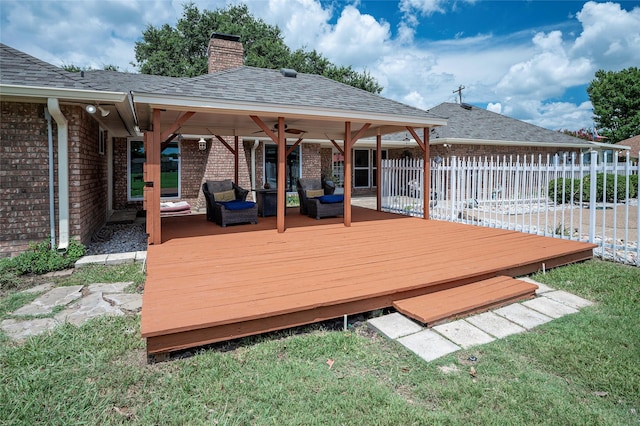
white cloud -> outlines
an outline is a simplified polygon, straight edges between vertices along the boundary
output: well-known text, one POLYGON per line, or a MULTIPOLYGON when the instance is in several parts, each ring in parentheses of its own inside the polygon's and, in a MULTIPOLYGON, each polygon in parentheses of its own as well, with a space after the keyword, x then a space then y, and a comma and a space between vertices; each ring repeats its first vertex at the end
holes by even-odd
POLYGON ((491 103, 491 102, 487 104, 487 110, 493 112, 500 114, 501 114, 502 110, 502 106, 500 102, 495 103, 491 103))
POLYGON ((583 31, 576 40, 571 50, 572 55, 578 57, 589 57, 597 69, 605 66, 609 69, 617 70, 633 66, 637 66, 640 62, 640 6, 630 11, 622 10, 619 4, 613 3, 596 3, 591 1, 585 3, 581 11, 576 15, 583 27, 583 31))
POLYGON ((330 60, 339 64, 353 65, 355 67, 363 67, 369 65, 379 57, 389 53, 390 43, 390 27, 388 23, 383 21, 379 22, 370 15, 361 14, 359 10, 352 6, 347 6, 342 12, 335 25, 330 32, 323 34, 317 45, 319 50, 330 60))

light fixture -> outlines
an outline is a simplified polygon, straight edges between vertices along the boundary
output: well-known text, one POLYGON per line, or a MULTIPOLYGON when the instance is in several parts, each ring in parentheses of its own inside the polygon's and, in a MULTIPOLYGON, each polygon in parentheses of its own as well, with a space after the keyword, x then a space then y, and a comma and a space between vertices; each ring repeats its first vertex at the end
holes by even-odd
POLYGON ((105 117, 109 115, 110 113, 110 111, 100 106, 97 107, 97 108, 100 112, 102 117, 105 117))
POLYGON ((207 141, 203 138, 205 137, 201 137, 198 142, 198 144, 199 150, 203 151, 207 149, 207 141))
POLYGON ((95 114, 95 113, 97 110, 96 106, 92 105, 86 105, 85 110, 90 114, 95 114))

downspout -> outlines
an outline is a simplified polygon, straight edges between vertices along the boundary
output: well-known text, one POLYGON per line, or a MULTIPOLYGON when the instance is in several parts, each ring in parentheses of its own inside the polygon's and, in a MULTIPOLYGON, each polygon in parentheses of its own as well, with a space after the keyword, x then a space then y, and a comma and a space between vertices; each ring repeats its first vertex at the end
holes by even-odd
POLYGON ((255 189, 257 189, 256 184, 256 150, 259 145, 259 140, 256 139, 251 149, 251 188, 253 188, 253 200, 257 200, 256 196, 255 189))
POLYGON ((47 121, 48 135, 48 156, 49 178, 49 201, 50 243, 52 249, 56 244, 55 223, 55 199, 54 188, 55 184, 54 179, 54 170, 53 141, 52 118, 47 108, 45 106, 44 113, 47 121))
POLYGON ((69 182, 68 159, 68 124, 67 120, 61 112, 57 98, 49 98, 47 103, 49 112, 56 122, 58 131, 57 133, 58 149, 58 201, 59 205, 58 209, 59 219, 59 244, 57 248, 58 252, 66 252, 69 246, 69 182))

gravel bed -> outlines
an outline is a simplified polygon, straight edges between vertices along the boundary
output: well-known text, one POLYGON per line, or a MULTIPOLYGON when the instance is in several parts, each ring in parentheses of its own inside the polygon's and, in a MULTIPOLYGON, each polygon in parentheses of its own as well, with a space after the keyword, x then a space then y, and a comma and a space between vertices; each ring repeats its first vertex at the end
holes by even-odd
POLYGON ((147 250, 147 240, 146 227, 144 223, 133 223, 131 224, 118 224, 106 225, 92 237, 92 241, 87 245, 87 255, 93 255, 130 252, 147 250))

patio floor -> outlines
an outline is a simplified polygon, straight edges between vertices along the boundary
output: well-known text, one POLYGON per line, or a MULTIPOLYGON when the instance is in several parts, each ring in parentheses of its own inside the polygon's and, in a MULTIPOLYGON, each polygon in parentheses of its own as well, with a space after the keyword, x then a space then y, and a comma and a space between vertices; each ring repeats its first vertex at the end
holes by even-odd
POLYGON ((147 272, 142 311, 142 336, 147 339, 147 351, 150 356, 197 346, 392 306, 395 301, 501 275, 518 276, 561 265, 591 258, 593 245, 514 232, 396 215, 353 206, 351 227, 344 227, 341 218, 315 220, 298 214, 298 209, 288 209, 286 219, 287 232, 277 234, 275 217, 259 218, 258 225, 239 225, 222 228, 206 220, 204 215, 162 218, 162 244, 149 246, 147 256, 147 272))

